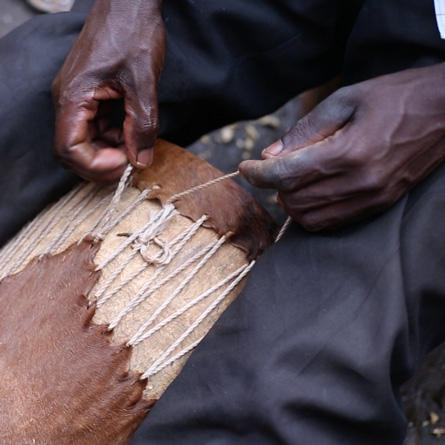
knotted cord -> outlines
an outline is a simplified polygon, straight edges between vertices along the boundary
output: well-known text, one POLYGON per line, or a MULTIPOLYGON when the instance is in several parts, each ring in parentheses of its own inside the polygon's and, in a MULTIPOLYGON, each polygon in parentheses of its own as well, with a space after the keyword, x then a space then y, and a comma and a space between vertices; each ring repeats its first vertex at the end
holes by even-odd
MULTIPOLYGON (((214 292, 220 292, 196 318, 151 365, 143 374, 141 378, 151 377, 192 350, 199 342, 200 338, 176 351, 192 334, 206 318, 233 290, 244 278, 254 265, 253 261, 238 268, 216 283, 211 284, 209 288, 160 319, 161 315, 217 253, 227 240, 224 235, 202 247, 179 265, 173 264, 179 253, 193 238, 209 217, 204 215, 169 241, 163 240, 162 235, 179 214, 173 204, 183 197, 239 175, 236 171, 183 191, 170 197, 160 209, 151 211, 148 220, 132 233, 122 234, 126 238, 96 266, 96 270, 108 270, 101 284, 94 292, 90 300, 95 301, 98 308, 102 306, 133 282, 150 268, 156 266, 154 272, 110 322, 108 330, 113 330, 140 305, 146 301, 157 291, 184 272, 190 270, 171 291, 169 296, 150 314, 126 343, 130 346, 135 347, 194 307, 208 299, 214 292), (136 264, 123 279, 120 278, 130 265, 136 264)), ((47 209, 42 216, 29 224, 3 249, 0 258, 0 269, 3 278, 17 271, 24 261, 37 251, 39 255, 54 254, 68 241, 78 226, 98 214, 78 243, 89 236, 96 240, 102 240, 119 224, 146 200, 151 190, 141 191, 123 211, 116 211, 129 184, 133 168, 128 166, 114 191, 101 191, 98 186, 87 184, 78 186, 51 209, 47 209), (42 240, 54 233, 51 242, 39 253, 38 248, 42 240), (26 246, 15 259, 9 259, 21 246, 26 246), (58 232, 55 230, 68 213, 69 217, 58 232)), ((291 221, 289 217, 275 240, 280 240, 291 221)))

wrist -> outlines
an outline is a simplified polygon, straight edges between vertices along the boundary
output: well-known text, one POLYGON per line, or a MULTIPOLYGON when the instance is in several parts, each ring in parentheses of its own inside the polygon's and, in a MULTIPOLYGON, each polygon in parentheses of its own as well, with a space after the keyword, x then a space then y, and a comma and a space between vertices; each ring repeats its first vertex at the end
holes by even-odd
POLYGON ((156 13, 161 11, 163 0, 130 0, 132 1, 124 0, 96 0, 91 11, 92 12, 96 11, 100 13, 108 12, 117 12, 126 16, 132 13, 137 16, 156 13))

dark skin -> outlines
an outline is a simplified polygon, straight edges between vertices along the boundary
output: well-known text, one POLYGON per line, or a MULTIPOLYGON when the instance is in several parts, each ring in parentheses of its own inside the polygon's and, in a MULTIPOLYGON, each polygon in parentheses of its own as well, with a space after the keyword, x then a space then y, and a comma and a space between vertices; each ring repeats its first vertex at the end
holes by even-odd
MULTIPOLYGON (((263 160, 242 162, 239 167, 242 175, 255 186, 276 189, 280 201, 289 215, 306 229, 312 231, 335 228, 384 211, 430 173, 445 157, 445 94, 443 86, 445 67, 443 64, 386 75, 338 90, 290 129, 281 139, 263 151, 263 160)), ((159 127, 156 89, 163 66, 165 51, 165 34, 160 12, 161 0, 97 0, 81 34, 53 85, 57 120, 55 153, 64 165, 86 179, 96 181, 113 181, 119 178, 128 161, 140 169, 149 165, 152 159, 152 148, 159 127), (125 119, 122 127, 112 124, 113 99, 125 99, 125 119)))
POLYGON ((276 189, 281 203, 291 217, 309 231, 336 228, 386 210, 437 167, 445 158, 445 93, 443 87, 445 64, 404 71, 376 78, 338 90, 290 129, 281 139, 265 149, 262 155, 263 161, 246 161, 240 164, 240 172, 249 182, 258 187, 276 189))
POLYGON ((162 0, 97 0, 75 44, 53 84, 52 91, 56 114, 55 154, 64 166, 87 180, 106 182, 118 180, 129 161, 138 168, 143 168, 151 164, 153 147, 159 127, 157 95, 157 87, 164 63, 165 49, 165 32, 161 14, 162 0), (112 117, 119 107, 124 107, 125 118, 122 125, 113 121, 112 117))

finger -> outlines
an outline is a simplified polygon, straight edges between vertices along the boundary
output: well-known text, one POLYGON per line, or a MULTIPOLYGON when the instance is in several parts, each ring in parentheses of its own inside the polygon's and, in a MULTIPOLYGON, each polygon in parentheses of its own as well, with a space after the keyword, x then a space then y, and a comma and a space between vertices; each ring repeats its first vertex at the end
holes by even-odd
POLYGON ((239 170, 242 176, 251 184, 256 187, 263 188, 268 188, 286 191, 292 191, 298 188, 298 184, 302 186, 306 185, 318 179, 313 172, 309 172, 308 168, 304 168, 304 154, 302 151, 289 154, 285 157, 278 157, 260 161, 254 160, 243 161, 239 166, 239 170), (302 177, 306 174, 305 178, 302 177))
POLYGON ((114 127, 110 127, 105 129, 101 132, 96 135, 96 141, 101 141, 107 145, 105 146, 116 148, 122 148, 125 153, 125 147, 123 133, 122 129, 114 127))
POLYGON ((280 140, 275 142, 262 151, 262 158, 265 159, 276 156, 284 156, 292 152, 324 140, 335 133, 346 125, 352 117, 356 108, 356 104, 353 95, 346 89, 342 89, 331 95, 295 124, 280 140))
POLYGON ((362 196, 366 197, 369 192, 354 188, 351 178, 345 178, 341 176, 333 176, 321 181, 315 182, 296 191, 287 192, 283 191, 278 192, 279 201, 288 208, 292 208, 294 212, 304 213, 340 202, 350 200, 362 196))
MULTIPOLYGON (((322 142, 302 149, 282 157, 281 156, 259 161, 255 160, 243 161, 239 166, 239 170, 243 177, 254 186, 261 188, 271 188, 283 191, 293 191, 309 185, 326 177, 336 173, 336 169, 332 166, 328 167, 333 150, 330 150, 327 142, 322 142)), ((331 163, 335 163, 337 158, 335 155, 331 163)))
POLYGON ((64 166, 85 179, 100 180, 105 177, 107 181, 117 179, 117 177, 114 172, 119 171, 123 171, 128 162, 125 153, 121 150, 113 148, 102 148, 96 151, 91 144, 78 144, 71 147, 67 150, 68 155, 59 159, 64 166))
POLYGON ((356 125, 351 123, 336 132, 333 136, 311 145, 292 152, 284 156, 277 156, 259 161, 251 160, 242 162, 239 167, 240 172, 252 185, 262 188, 274 188, 278 190, 290 192, 300 189, 318 181, 325 180, 330 177, 347 173, 360 166, 360 147, 363 142, 356 125))
POLYGON ((124 122, 124 136, 128 159, 136 168, 144 168, 151 164, 153 156, 153 149, 159 128, 158 110, 156 82, 148 80, 143 87, 129 89, 126 93, 125 100, 125 110, 126 114, 124 122), (139 91, 135 95, 134 91, 139 91))
POLYGON ((293 206, 291 201, 280 193, 280 202, 288 214, 297 222, 308 231, 333 230, 378 214, 390 207, 391 203, 385 202, 377 196, 373 195, 356 197, 326 204, 309 210, 299 211, 293 206))
POLYGON ((93 121, 89 121, 88 124, 88 133, 90 140, 94 140, 100 137, 110 128, 111 122, 110 117, 100 118, 97 115, 96 117, 93 121))
POLYGON ((108 148, 97 151, 93 147, 90 135, 90 122, 95 116, 95 110, 98 108, 94 101, 87 106, 77 107, 72 104, 63 107, 58 113, 56 120, 55 153, 56 157, 66 166, 83 177, 85 177, 85 172, 91 171, 92 176, 98 177, 122 167, 127 163, 126 155, 120 150, 112 148, 108 148))
POLYGON ((93 172, 89 170, 79 173, 75 173, 80 177, 90 182, 105 184, 112 184, 118 182, 121 178, 125 171, 127 164, 126 165, 118 168, 114 170, 105 172, 104 173, 100 172, 93 172))
POLYGON ((82 106, 78 106, 72 101, 56 105, 55 152, 63 152, 66 147, 72 146, 80 143, 89 141, 90 137, 90 125, 96 115, 98 102, 91 98, 85 100, 81 100, 82 106))

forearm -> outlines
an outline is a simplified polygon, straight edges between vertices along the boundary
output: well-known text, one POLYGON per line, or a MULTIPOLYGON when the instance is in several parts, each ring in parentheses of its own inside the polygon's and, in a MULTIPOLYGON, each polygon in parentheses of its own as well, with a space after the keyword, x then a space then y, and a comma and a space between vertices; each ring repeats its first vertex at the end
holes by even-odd
POLYGON ((96 0, 93 5, 88 16, 80 37, 85 33, 90 35, 96 39, 98 34, 101 35, 112 36, 121 40, 127 40, 129 37, 137 39, 144 35, 144 40, 136 40, 133 42, 135 46, 144 43, 149 44, 149 42, 145 42, 148 29, 161 25, 162 21, 161 12, 162 0, 136 0, 129 2, 126 0, 96 0))

